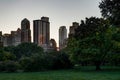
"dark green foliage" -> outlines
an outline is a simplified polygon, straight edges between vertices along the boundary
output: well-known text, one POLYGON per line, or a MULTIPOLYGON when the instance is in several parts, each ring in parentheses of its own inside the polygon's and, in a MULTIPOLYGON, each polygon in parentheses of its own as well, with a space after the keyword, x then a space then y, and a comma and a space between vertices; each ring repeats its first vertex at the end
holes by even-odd
POLYGON ((63 53, 62 53, 56 52, 58 53, 46 53, 39 55, 41 54, 36 54, 30 57, 25 57, 21 58, 20 63, 22 65, 22 69, 25 71, 41 71, 45 70, 58 69, 67 69, 72 67, 72 63, 71 63, 67 54, 63 53))
POLYGON ((109 59, 109 64, 112 65, 116 66, 120 66, 120 53, 111 53, 111 54, 108 59, 109 59))
POLYGON ((5 66, 5 71, 8 72, 14 72, 18 70, 19 68, 19 64, 17 62, 11 61, 6 61, 4 62, 5 66))
POLYGON ((5 65, 3 61, 0 61, 0 72, 5 71, 5 65))
POLYGON ((22 58, 20 61, 20 65, 21 64, 24 71, 39 71, 51 69, 53 63, 51 63, 52 58, 50 56, 46 55, 34 55, 34 56, 22 58))
POLYGON ((86 20, 81 22, 80 26, 76 29, 75 34, 76 35, 72 38, 69 38, 68 43, 67 49, 68 49, 67 51, 71 57, 71 60, 77 63, 81 63, 83 65, 87 65, 91 64, 92 66, 92 64, 96 66, 96 70, 100 70, 100 65, 104 63, 102 62, 105 62, 107 58, 107 56, 111 54, 112 53, 120 53, 120 46, 119 37, 116 37, 120 34, 119 31, 120 29, 109 25, 109 21, 105 20, 101 18, 98 18, 93 17, 89 18, 86 18, 86 20))
POLYGON ((17 59, 19 59, 23 56, 29 57, 33 54, 38 53, 43 53, 43 49, 35 44, 33 43, 23 43, 14 48, 13 54, 14 53, 16 55, 17 59))
POLYGON ((25 58, 21 58, 19 62, 21 66, 21 69, 25 71, 31 71, 32 64, 32 60, 28 57, 23 57, 25 58))
POLYGON ((82 39, 88 37, 95 35, 100 32, 104 32, 108 27, 109 25, 109 21, 103 19, 103 18, 89 17, 91 18, 86 18, 86 20, 84 21, 82 20, 80 25, 75 31, 75 36, 73 36, 77 39, 82 39))
POLYGON ((0 61, 13 60, 16 58, 15 55, 9 52, 3 51, 5 50, 0 50, 0 61))
POLYGON ((70 60, 68 55, 64 52, 59 52, 59 54, 58 52, 54 58, 53 69, 68 69, 73 67, 73 65, 70 60))
POLYGON ((9 72, 14 72, 18 70, 19 68, 19 64, 17 62, 8 60, 9 61, 1 61, 0 64, 0 71, 1 71, 4 72, 2 71, 9 72))
POLYGON ((4 47, 3 50, 7 52, 13 53, 14 51, 15 46, 7 46, 9 47, 4 47))
POLYGON ((111 23, 112 24, 118 26, 120 26, 120 0, 102 0, 102 3, 101 1, 99 7, 101 10, 102 16, 105 18, 109 19, 111 23))

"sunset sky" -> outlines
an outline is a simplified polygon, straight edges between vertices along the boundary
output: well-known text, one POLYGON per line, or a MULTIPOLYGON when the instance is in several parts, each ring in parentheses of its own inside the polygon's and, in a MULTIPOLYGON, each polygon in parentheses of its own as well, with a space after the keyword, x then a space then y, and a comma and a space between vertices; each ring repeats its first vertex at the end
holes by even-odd
MULTIPOLYGON (((90 17, 92 16, 101 17, 100 11, 98 5, 101 0, 0 0, 0 31, 2 31, 4 35, 4 33, 10 33, 10 31, 12 31, 16 30, 21 27, 21 20, 24 20, 22 19, 27 18, 31 23, 31 30, 33 34, 33 32, 33 20, 39 19, 43 16, 45 16, 49 17, 50 21, 50 37, 55 39, 58 44, 58 30, 60 26, 66 26, 69 33, 69 26, 71 26, 73 21, 74 23, 75 21, 80 23, 80 21, 85 19, 85 17, 90 17)), ((32 33, 31 35, 33 38, 33 35, 32 33)))

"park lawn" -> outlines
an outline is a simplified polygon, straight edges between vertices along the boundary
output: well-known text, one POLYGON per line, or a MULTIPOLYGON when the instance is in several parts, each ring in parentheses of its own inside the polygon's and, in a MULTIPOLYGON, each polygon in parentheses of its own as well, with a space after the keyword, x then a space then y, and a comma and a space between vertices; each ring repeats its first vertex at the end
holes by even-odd
POLYGON ((96 71, 91 68, 87 68, 87 70, 85 66, 84 68, 80 69, 82 68, 67 70, 57 70, 51 71, 35 72, 25 72, 21 73, 23 72, 17 73, 0 73, 0 80, 120 80, 120 69, 114 69, 116 70, 108 68, 105 70, 100 71, 96 71))

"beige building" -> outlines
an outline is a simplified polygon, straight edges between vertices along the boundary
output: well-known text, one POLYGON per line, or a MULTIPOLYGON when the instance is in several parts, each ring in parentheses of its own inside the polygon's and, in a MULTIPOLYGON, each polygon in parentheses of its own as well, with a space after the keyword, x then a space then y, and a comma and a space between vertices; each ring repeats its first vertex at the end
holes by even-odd
POLYGON ((66 44, 65 44, 67 37, 67 31, 66 26, 61 26, 59 29, 59 50, 60 50, 66 47, 66 44))

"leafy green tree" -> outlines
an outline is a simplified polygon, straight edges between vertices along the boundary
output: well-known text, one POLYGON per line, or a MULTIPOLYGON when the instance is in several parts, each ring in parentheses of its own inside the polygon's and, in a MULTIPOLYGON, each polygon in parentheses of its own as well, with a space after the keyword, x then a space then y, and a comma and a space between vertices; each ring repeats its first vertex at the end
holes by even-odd
POLYGON ((4 61, 11 60, 15 60, 16 56, 13 54, 9 52, 3 51, 5 50, 0 50, 0 61, 4 61))
POLYGON ((105 18, 109 19, 111 23, 112 24, 118 26, 120 26, 120 0, 102 0, 102 3, 101 1, 99 7, 101 10, 102 16, 105 18))
POLYGON ((115 27, 109 26, 109 22, 108 21, 101 18, 98 18, 92 17, 90 18, 86 18, 86 20, 81 22, 81 25, 76 29, 74 39, 70 39, 70 41, 68 41, 68 48, 70 51, 68 52, 72 52, 72 58, 79 63, 83 63, 90 62, 96 66, 96 70, 100 70, 100 66, 102 63, 106 58, 106 57, 114 51, 114 45, 115 47, 113 40, 113 34, 114 36, 117 32, 117 29, 115 27))
POLYGON ((9 72, 14 72, 18 70, 20 65, 19 66, 18 62, 13 61, 9 60, 8 61, 4 61, 4 71, 9 72))
POLYGON ((43 49, 40 47, 33 43, 23 43, 15 47, 13 51, 15 52, 12 52, 16 55, 17 59, 19 59, 23 56, 29 57, 33 55, 31 54, 41 53, 39 54, 43 53, 43 49))
POLYGON ((69 57, 70 56, 63 51, 61 51, 59 52, 55 55, 52 56, 54 56, 53 59, 53 69, 69 69, 73 67, 73 65, 70 60, 69 57))

